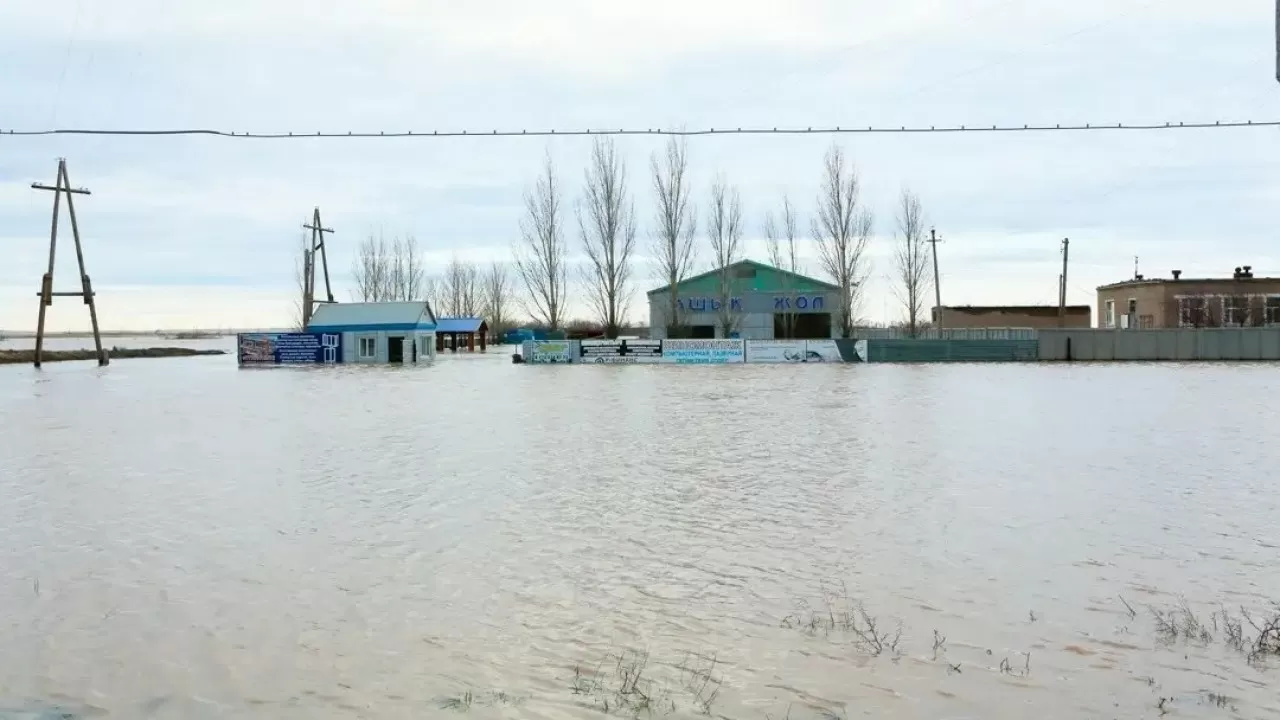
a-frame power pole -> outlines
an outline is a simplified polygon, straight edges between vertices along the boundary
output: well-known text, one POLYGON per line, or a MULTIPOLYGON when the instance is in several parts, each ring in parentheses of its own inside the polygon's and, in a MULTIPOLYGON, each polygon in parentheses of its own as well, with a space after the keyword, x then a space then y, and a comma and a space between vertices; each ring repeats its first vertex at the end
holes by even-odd
POLYGON ((303 324, 304 328, 309 324, 316 302, 334 303, 327 260, 325 233, 334 234, 334 229, 324 227, 321 220, 320 210, 317 206, 314 210, 312 224, 302 226, 311 231, 311 238, 310 247, 306 254, 304 261, 304 277, 303 324), (320 255, 326 289, 326 300, 315 300, 315 258, 317 251, 320 255))
POLYGON ((52 305, 53 297, 81 297, 88 307, 99 366, 106 366, 109 362, 109 357, 103 349, 96 311, 95 297, 89 276, 86 272, 78 224, 73 201, 74 195, 90 195, 90 190, 82 188, 71 188, 65 159, 59 158, 57 176, 55 186, 33 183, 31 188, 55 192, 54 199, 47 272, 43 276, 39 294, 40 302, 34 356, 34 366, 41 367, 47 308, 52 305), (81 287, 79 291, 54 292, 53 286, 60 205, 64 193, 70 218, 80 277, 81 287))

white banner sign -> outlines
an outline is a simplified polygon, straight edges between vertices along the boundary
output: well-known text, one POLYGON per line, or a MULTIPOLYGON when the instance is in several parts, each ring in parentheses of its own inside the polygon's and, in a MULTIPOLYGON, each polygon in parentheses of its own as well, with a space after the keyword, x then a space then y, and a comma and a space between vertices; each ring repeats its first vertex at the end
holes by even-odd
POLYGON ((664 340, 662 346, 662 356, 664 361, 680 364, 716 364, 741 363, 745 362, 744 341, 728 339, 681 339, 679 340, 664 340))
POLYGON ((749 363, 781 363, 804 362, 807 351, 805 340, 747 340, 745 347, 745 361, 749 363))
POLYGON ((572 363, 572 342, 567 340, 554 340, 552 341, 531 341, 531 356, 526 360, 530 363, 572 363))
POLYGON ((827 340, 810 340, 806 341, 806 362, 844 362, 836 341, 832 339, 827 340))

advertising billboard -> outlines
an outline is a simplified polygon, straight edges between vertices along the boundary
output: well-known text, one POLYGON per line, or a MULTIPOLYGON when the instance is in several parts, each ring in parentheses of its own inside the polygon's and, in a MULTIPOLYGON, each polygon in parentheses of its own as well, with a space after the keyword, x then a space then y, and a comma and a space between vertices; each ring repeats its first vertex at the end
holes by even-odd
POLYGON ((741 363, 745 361, 744 340, 718 339, 682 339, 680 340, 664 340, 662 344, 662 357, 664 361, 679 364, 718 364, 741 363))
POLYGON ((342 363, 342 335, 338 333, 251 333, 238 335, 238 362, 242 365, 323 364, 342 363))
POLYGON ((662 341, 637 339, 615 340, 580 340, 580 351, 581 361, 585 363, 608 364, 629 364, 656 363, 662 361, 662 341))
POLYGON ((573 361, 573 349, 572 342, 568 340, 530 340, 526 345, 530 350, 529 357, 525 359, 530 363, 541 364, 569 363, 573 361))
POLYGON ((751 363, 781 363, 804 362, 807 351, 805 340, 747 340, 745 348, 745 361, 751 363))

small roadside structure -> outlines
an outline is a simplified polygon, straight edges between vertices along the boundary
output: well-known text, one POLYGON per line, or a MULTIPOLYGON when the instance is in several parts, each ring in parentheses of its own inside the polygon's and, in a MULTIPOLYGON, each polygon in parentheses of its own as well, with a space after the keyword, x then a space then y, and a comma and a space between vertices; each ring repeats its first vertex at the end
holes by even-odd
POLYGON ((454 352, 458 351, 461 345, 465 345, 468 352, 476 351, 477 337, 480 351, 485 352, 487 348, 488 333, 489 329, 487 323, 483 318, 472 317, 462 318, 440 318, 437 323, 436 334, 436 348, 438 352, 443 352, 446 348, 454 352))
POLYGON ((307 333, 341 334, 342 363, 389 364, 417 364, 431 361, 435 356, 437 319, 426 301, 411 302, 345 303, 326 303, 317 307, 306 329, 307 333))

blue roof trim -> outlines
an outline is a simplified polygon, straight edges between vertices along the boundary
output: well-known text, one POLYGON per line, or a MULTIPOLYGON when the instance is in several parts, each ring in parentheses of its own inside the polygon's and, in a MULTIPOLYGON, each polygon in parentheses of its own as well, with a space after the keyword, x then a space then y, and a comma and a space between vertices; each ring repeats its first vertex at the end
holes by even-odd
POLYGON ((435 332, 435 325, 427 323, 393 323, 391 324, 334 325, 321 326, 312 325, 307 328, 308 332, 319 333, 326 333, 400 331, 422 331, 435 332))

